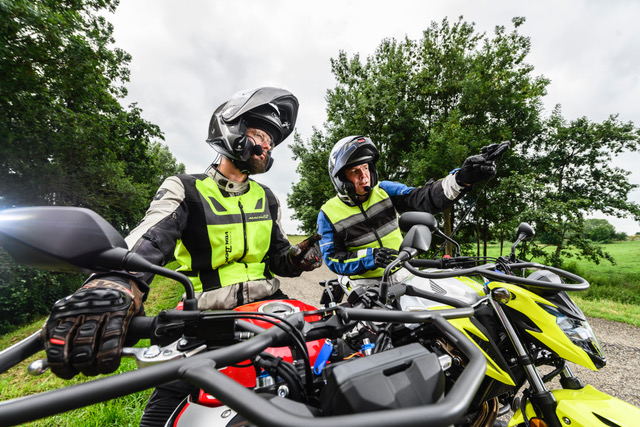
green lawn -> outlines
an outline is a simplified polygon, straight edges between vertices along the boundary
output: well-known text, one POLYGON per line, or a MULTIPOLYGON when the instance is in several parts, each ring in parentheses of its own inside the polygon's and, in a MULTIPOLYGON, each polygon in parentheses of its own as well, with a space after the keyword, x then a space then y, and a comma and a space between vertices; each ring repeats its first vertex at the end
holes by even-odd
MULTIPOLYGON (((567 260, 565 268, 587 279, 591 287, 585 292, 572 292, 571 295, 587 316, 598 317, 640 326, 640 240, 608 243, 601 246, 604 250, 612 255, 615 261, 615 266, 606 260, 601 260, 599 264, 586 260, 581 260, 574 257, 567 260)), ((488 247, 488 253, 493 256, 499 255, 499 245, 495 244, 488 247)), ((511 244, 505 244, 507 254, 511 244)), ((556 248, 549 247, 548 251, 556 248)))
MULTIPOLYGON (((28 426, 119 426, 138 426, 144 408, 152 390, 147 390, 138 393, 76 410, 30 423, 22 424, 28 426)), ((44 351, 15 366, 0 376, 0 400, 5 400, 55 389, 65 386, 84 382, 91 379, 79 374, 72 380, 64 381, 47 372, 38 377, 27 376, 27 368, 31 362, 44 356, 44 351)), ((183 292, 181 285, 169 279, 158 277, 154 282, 154 296, 145 303, 145 310, 148 315, 154 315, 163 309, 174 308, 179 300, 183 292)), ((0 337, 0 349, 4 349, 37 331, 44 323, 44 318, 28 325, 15 332, 0 337)), ((132 359, 124 359, 117 373, 129 371, 136 368, 135 363, 132 359)), ((137 346, 149 346, 148 340, 141 340, 137 346)))

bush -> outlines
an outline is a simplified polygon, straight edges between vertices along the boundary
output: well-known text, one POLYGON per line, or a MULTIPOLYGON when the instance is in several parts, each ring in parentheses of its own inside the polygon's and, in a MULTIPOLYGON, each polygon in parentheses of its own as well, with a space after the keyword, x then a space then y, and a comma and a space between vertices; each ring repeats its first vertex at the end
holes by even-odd
POLYGON ((18 264, 0 247, 0 334, 4 334, 37 317, 48 314, 54 302, 60 298, 72 293, 81 286, 84 280, 84 275, 63 273, 54 273, 27 267, 18 264))

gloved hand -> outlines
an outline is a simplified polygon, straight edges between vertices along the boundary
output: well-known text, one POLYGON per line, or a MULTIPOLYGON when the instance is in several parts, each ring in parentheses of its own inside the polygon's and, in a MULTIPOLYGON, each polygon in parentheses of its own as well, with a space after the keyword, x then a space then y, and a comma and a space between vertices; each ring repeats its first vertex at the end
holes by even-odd
POLYGON ((298 244, 291 247, 288 252, 288 258, 292 265, 304 271, 310 271, 321 266, 322 264, 322 258, 320 249, 317 242, 323 237, 317 232, 298 244))
POLYGON ((457 172, 455 177, 458 184, 462 186, 471 185, 489 178, 496 172, 496 166, 494 161, 501 156, 504 152, 508 150, 510 146, 510 142, 506 141, 499 144, 491 144, 481 149, 481 154, 468 157, 461 168, 457 172))
POLYGON ((390 264, 398 255, 398 251, 390 248, 382 247, 373 249, 373 254, 375 266, 378 268, 384 268, 390 264))
POLYGON ((89 282, 75 293, 56 302, 42 332, 42 336, 50 369, 57 376, 64 379, 72 379, 79 371, 88 376, 112 373, 118 368, 126 331, 133 316, 143 314, 142 298, 143 294, 133 280, 122 277, 112 277, 106 278, 97 278, 89 282))

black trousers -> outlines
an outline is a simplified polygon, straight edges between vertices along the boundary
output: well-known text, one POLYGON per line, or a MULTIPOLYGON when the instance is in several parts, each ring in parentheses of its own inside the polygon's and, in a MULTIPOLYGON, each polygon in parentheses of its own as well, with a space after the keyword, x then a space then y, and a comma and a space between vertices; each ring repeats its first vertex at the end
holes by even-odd
MULTIPOLYGON (((183 380, 179 380, 162 386, 157 387, 152 394, 146 406, 140 422, 140 427, 163 427, 175 410, 189 394, 196 399, 199 393, 198 388, 183 380)), ((286 299, 291 299, 279 289, 272 295, 261 300, 286 299)))

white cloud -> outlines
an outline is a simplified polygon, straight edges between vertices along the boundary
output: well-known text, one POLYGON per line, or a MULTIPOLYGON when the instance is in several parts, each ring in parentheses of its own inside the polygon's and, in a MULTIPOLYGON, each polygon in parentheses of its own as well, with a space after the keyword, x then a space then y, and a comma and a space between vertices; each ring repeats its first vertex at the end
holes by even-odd
MULTIPOLYGON (((594 121, 601 121, 618 112, 622 121, 640 121, 640 56, 640 30, 636 24, 640 15, 640 2, 580 0, 526 2, 477 0, 402 0, 392 3, 377 0, 361 1, 328 0, 320 2, 285 0, 241 0, 233 2, 202 0, 137 0, 121 2, 115 14, 108 17, 115 27, 116 45, 133 55, 127 102, 137 102, 145 119, 161 126, 171 152, 193 173, 204 171, 215 155, 205 142, 209 120, 214 109, 239 89, 269 85, 286 88, 298 96, 301 108, 296 128, 305 140, 311 136, 312 126, 322 128, 325 121, 325 92, 335 84, 330 68, 330 58, 336 58, 340 50, 365 57, 372 54, 383 38, 419 38, 432 21, 439 22, 446 16, 453 23, 462 14, 466 21, 475 22, 477 30, 491 34, 498 24, 510 30, 512 17, 525 16, 526 22, 518 32, 531 37, 532 47, 528 62, 535 66, 535 73, 552 79, 545 102, 548 112, 557 104, 562 104, 564 116, 570 120, 584 115, 594 121)), ((296 233, 296 225, 290 218, 291 212, 286 206, 286 195, 297 178, 290 150, 282 145, 275 152, 276 163, 270 172, 256 178, 271 187, 281 200, 287 233, 296 233)), ((640 173, 636 172, 640 154, 634 152, 623 165, 635 171, 631 181, 640 184, 640 173)), ((617 228, 630 233, 640 231, 640 224, 630 220, 625 222, 610 220, 617 228)), ((632 198, 640 203, 640 191, 635 191, 632 198)))

